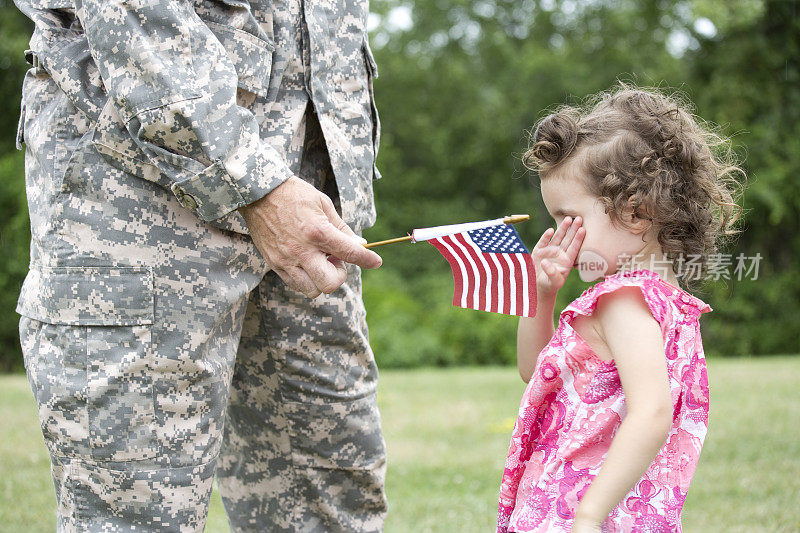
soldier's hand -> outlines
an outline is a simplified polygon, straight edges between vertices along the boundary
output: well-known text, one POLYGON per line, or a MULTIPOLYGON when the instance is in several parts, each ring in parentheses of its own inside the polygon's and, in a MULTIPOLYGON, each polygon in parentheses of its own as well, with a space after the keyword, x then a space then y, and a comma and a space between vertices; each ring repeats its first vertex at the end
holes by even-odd
POLYGON ((238 209, 245 219, 255 245, 274 271, 291 287, 313 299, 322 293, 330 294, 343 284, 347 277, 344 262, 352 263, 364 268, 378 268, 383 262, 378 254, 362 246, 366 241, 357 236, 338 215, 330 198, 300 178, 291 177, 259 200, 238 209))

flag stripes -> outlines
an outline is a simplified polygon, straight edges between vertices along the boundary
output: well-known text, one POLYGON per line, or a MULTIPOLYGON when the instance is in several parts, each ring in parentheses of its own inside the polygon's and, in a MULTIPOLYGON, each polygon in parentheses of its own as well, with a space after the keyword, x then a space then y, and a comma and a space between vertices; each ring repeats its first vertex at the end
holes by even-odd
POLYGON ((453 305, 461 307, 505 314, 531 317, 535 315, 536 301, 535 271, 532 259, 513 228, 503 225, 497 229, 497 235, 490 234, 494 227, 482 230, 479 236, 474 230, 428 239, 446 259, 450 265, 454 279, 454 288, 453 305), (476 243, 473 237, 478 237, 483 246, 476 243), (502 250, 514 250, 513 253, 502 250))

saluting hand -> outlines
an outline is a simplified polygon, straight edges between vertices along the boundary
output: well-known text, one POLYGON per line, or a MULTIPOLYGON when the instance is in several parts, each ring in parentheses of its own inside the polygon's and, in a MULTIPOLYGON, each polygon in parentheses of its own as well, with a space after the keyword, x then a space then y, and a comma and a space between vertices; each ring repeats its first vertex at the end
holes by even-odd
POLYGON ((575 263, 582 243, 585 236, 585 229, 581 227, 582 221, 580 216, 573 219, 567 215, 555 230, 547 228, 531 252, 536 272, 537 293, 542 294, 555 294, 564 284, 568 275, 575 263))

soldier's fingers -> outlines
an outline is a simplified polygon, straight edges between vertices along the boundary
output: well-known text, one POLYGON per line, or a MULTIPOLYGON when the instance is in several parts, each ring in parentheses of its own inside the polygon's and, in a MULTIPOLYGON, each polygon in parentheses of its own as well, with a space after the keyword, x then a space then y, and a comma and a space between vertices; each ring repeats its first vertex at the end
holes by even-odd
POLYGON ((337 269, 341 269, 345 271, 345 276, 347 274, 346 265, 341 259, 335 256, 331 255, 327 258, 329 262, 331 262, 337 269))
POLYGON ((342 283, 347 280, 348 274, 345 262, 337 257, 333 256, 329 256, 327 259, 330 263, 334 265, 338 272, 338 276, 342 279, 342 283))
POLYGON ((335 208, 334 204, 327 195, 321 193, 323 211, 330 221, 337 229, 354 238, 360 242, 366 244, 367 240, 357 235, 341 218, 335 208))
POLYGON ((317 289, 324 293, 329 294, 335 291, 346 280, 346 272, 342 269, 338 269, 334 264, 330 262, 325 254, 318 253, 311 256, 304 261, 301 266, 303 270, 307 273, 317 289))
POLYGON ((320 250, 330 254, 334 254, 344 261, 357 264, 365 268, 376 268, 380 266, 382 261, 379 255, 363 246, 368 241, 355 233, 342 219, 337 212, 331 199, 325 194, 315 189, 317 206, 321 209, 324 219, 311 228, 308 234, 312 243, 318 246, 320 250))
POLYGON ((318 242, 321 250, 337 257, 346 262, 355 264, 363 268, 377 268, 382 264, 382 260, 380 256, 374 252, 364 247, 357 238, 349 235, 329 224, 327 229, 321 233, 318 242))
POLYGON ((307 273, 303 269, 292 266, 288 266, 285 268, 272 268, 276 273, 288 286, 294 290, 302 293, 306 296, 312 299, 317 297, 321 293, 307 273))

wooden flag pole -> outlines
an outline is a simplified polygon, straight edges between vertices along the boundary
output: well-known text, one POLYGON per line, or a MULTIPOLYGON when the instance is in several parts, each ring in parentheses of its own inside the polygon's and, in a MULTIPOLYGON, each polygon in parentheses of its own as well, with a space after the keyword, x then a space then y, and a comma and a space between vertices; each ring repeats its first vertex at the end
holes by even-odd
MULTIPOLYGON (((378 246, 400 242, 412 241, 412 235, 406 235, 408 236, 381 241, 371 243, 363 244, 364 248, 372 248, 378 246)), ((508 224, 514 224, 529 220, 530 216, 527 214, 523 215, 512 215, 504 217, 503 223, 508 224)))
POLYGON ((364 248, 371 248, 382 245, 400 242, 408 241, 412 241, 412 235, 407 235, 409 236, 380 241, 371 243, 363 244, 364 248))

